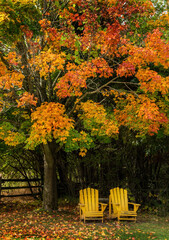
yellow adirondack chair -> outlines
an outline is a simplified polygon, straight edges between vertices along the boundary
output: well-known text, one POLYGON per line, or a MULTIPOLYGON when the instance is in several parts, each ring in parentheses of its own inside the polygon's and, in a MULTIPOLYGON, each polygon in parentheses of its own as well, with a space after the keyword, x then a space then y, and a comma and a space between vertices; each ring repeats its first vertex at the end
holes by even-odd
POLYGON ((117 187, 117 188, 112 189, 110 190, 109 201, 109 218, 116 218, 119 220, 117 221, 123 220, 127 220, 136 221, 137 211, 140 205, 141 204, 139 204, 128 202, 127 190, 117 187), (132 207, 132 209, 129 209, 129 205, 133 206, 132 207))
POLYGON ((99 203, 99 198, 99 194, 97 189, 90 188, 86 188, 79 191, 79 196, 80 204, 79 202, 80 208, 80 220, 84 220, 84 224, 86 220, 99 220, 101 219, 103 224, 103 213, 107 205, 107 204, 104 203, 99 203), (100 204, 100 210, 99 208, 99 204, 100 204))

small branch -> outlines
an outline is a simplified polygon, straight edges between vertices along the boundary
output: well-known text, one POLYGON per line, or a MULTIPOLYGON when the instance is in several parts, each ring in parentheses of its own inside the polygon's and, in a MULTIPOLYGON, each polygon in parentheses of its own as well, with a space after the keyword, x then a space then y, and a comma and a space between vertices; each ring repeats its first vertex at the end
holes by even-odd
MULTIPOLYGON (((111 80, 105 84, 103 85, 99 88, 98 88, 95 90, 91 92, 87 92, 78 100, 80 101, 86 97, 88 95, 90 95, 100 92, 100 90, 107 86, 111 83, 116 79, 119 77, 115 77, 115 78, 111 80)), ((69 117, 75 109, 77 104, 76 103, 68 114, 69 117)))
POLYGON ((60 71, 56 77, 52 85, 52 88, 54 88, 59 77, 62 71, 61 69, 60 71))
POLYGON ((115 77, 115 78, 111 80, 105 84, 95 90, 91 92, 87 92, 79 99, 82 100, 85 96, 93 94, 100 92, 100 90, 106 87, 111 83, 117 83, 113 81, 115 80, 119 77, 115 77))
POLYGON ((117 81, 113 83, 117 83, 122 84, 128 85, 127 84, 140 86, 140 84, 139 83, 125 82, 124 82, 117 81))
POLYGON ((136 98, 139 98, 138 94, 137 94, 125 83, 124 82, 125 85, 130 91, 131 92, 136 96, 138 97, 136 98))
POLYGON ((7 109, 5 109, 5 105, 4 103, 3 108, 0 113, 1 114, 3 115, 4 114, 10 110, 12 108, 16 108, 18 106, 16 105, 12 105, 7 109))
POLYGON ((67 107, 69 102, 70 102, 71 98, 70 96, 69 98, 67 98, 65 105, 65 107, 67 107))
MULTIPOLYGON (((86 92, 79 100, 79 102, 83 100, 87 95, 91 95, 97 93, 99 93, 103 88, 108 87, 109 84, 113 83, 120 84, 124 84, 132 93, 138 97, 139 97, 127 84, 135 85, 139 86, 139 84, 137 83, 128 82, 114 81, 118 78, 119 78, 118 76, 116 77, 100 87, 95 90, 90 92, 86 92)), ((75 109, 77 104, 76 103, 68 114, 69 117, 75 109)))

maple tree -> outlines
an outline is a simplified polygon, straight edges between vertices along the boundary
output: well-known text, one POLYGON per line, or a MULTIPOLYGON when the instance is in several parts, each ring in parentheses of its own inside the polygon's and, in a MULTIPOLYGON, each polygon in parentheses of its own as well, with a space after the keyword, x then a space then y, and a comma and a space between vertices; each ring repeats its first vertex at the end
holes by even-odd
POLYGON ((62 148, 66 151, 79 150, 80 156, 85 156, 87 150, 93 147, 98 140, 117 137, 120 126, 125 126, 137 132, 138 136, 157 134, 161 127, 165 134, 169 134, 168 121, 168 102, 169 77, 164 73, 168 71, 169 64, 168 59, 169 46, 163 33, 162 23, 167 21, 167 16, 152 27, 151 19, 155 14, 155 9, 151 1, 147 0, 136 1, 132 0, 96 0, 92 1, 76 0, 59 1, 49 0, 42 1, 34 0, 19 1, 15 0, 2 0, 0 11, 0 108, 1 114, 0 139, 12 147, 22 143, 25 148, 34 149, 39 145, 44 153, 44 189, 43 204, 45 209, 57 209, 57 201, 56 169, 58 154, 62 148), (135 32, 139 39, 130 37, 133 33, 133 29, 139 28, 139 23, 146 19, 152 31, 143 33, 140 38, 139 33, 135 32))

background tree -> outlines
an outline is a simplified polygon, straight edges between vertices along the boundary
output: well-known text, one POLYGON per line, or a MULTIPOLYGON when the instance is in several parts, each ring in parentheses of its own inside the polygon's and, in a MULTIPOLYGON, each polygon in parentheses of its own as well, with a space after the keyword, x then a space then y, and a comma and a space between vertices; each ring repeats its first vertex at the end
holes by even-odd
POLYGON ((129 31, 132 36, 132 29, 138 28, 138 20, 147 19, 155 14, 155 10, 151 1, 145 0, 136 1, 132 0, 123 0, 117 1, 105 0, 85 1, 81 0, 59 1, 43 1, 27 0, 23 1, 13 0, 3 0, 1 6, 0 58, 1 118, 0 137, 6 144, 14 146, 21 144, 28 149, 35 149, 39 144, 44 155, 44 178, 43 205, 45 209, 57 209, 57 202, 56 167, 60 166, 63 160, 63 151, 70 152, 78 149, 81 156, 85 156, 87 151, 95 146, 100 142, 107 143, 113 138, 117 138, 120 126, 124 126, 136 132, 137 136, 142 137, 148 134, 153 135, 163 128, 163 134, 168 134, 168 95, 169 77, 162 73, 168 70, 168 52, 169 46, 159 28, 142 36, 142 41, 136 41, 137 37, 129 39, 126 35, 129 31))

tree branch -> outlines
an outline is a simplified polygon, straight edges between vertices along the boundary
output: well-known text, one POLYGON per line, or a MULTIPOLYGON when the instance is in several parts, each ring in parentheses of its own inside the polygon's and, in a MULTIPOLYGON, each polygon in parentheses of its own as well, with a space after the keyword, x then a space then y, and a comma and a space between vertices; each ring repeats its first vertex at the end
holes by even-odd
POLYGON ((54 88, 59 77, 62 71, 61 69, 60 71, 54 80, 53 85, 52 83, 52 88, 54 88))
MULTIPOLYGON (((138 83, 124 82, 118 81, 114 81, 118 78, 119 78, 118 76, 114 78, 105 84, 101 86, 95 90, 90 92, 86 92, 79 100, 79 102, 83 100, 87 95, 91 95, 97 93, 98 93, 104 88, 108 86, 109 84, 114 83, 119 84, 123 84, 127 87, 128 87, 129 90, 138 97, 138 96, 132 89, 127 86, 127 84, 129 84, 139 86, 139 84, 138 83)), ((76 103, 68 114, 69 117, 73 112, 75 109, 77 104, 76 103)))

